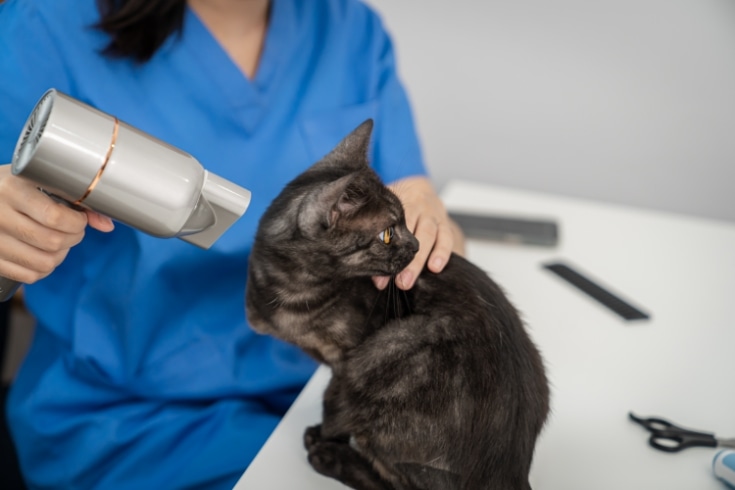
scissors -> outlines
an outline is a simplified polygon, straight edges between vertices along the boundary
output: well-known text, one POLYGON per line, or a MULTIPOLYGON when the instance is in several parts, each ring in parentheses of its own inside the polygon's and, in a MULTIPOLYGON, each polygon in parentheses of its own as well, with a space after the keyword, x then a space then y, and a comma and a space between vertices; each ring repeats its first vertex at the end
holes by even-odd
POLYGON ((687 429, 679 427, 664 419, 655 417, 645 418, 640 418, 636 416, 631 412, 629 415, 630 419, 646 428, 651 434, 648 441, 651 446, 662 451, 671 452, 677 452, 690 447, 719 447, 735 448, 735 438, 727 439, 716 438, 714 434, 687 429))

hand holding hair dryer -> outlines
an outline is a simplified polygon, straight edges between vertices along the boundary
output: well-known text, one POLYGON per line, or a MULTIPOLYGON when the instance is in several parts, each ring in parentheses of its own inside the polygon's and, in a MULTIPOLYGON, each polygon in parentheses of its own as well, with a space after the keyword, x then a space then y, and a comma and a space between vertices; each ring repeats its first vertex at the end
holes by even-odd
MULTIPOLYGON (((72 205, 88 208, 156 237, 176 237, 205 249, 209 248, 222 234, 244 214, 250 202, 250 191, 205 170, 194 157, 143 132, 109 115, 51 88, 41 98, 26 121, 13 155, 11 170, 13 174, 33 181, 45 192, 72 205)), ((0 302, 13 296, 20 283, 0 276, 0 302)))

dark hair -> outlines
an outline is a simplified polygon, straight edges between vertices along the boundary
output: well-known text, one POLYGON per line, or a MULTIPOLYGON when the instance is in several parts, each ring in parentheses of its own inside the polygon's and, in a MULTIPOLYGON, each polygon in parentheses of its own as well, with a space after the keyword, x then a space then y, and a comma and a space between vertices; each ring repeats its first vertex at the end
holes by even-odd
POLYGON ((183 22, 186 5, 186 0, 96 0, 100 14, 100 21, 94 26, 110 35, 112 39, 102 52, 106 56, 114 57, 131 58, 139 62, 148 61, 172 34, 179 34, 183 27, 183 22))

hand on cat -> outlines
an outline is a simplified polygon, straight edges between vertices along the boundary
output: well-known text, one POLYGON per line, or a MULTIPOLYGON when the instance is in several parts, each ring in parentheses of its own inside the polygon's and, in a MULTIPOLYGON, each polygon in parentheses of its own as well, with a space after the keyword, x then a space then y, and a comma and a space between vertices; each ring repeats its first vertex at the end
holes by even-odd
MULTIPOLYGON (((437 273, 441 272, 447 263, 452 252, 464 255, 464 237, 459 227, 449 218, 444 206, 428 178, 424 177, 410 177, 395 182, 387 186, 400 198, 405 210, 407 225, 419 242, 419 250, 414 259, 396 278, 396 283, 400 289, 407 290, 413 287, 416 279, 426 265, 430 271, 437 273)), ((374 284, 380 289, 385 289, 390 279, 384 276, 374 277, 374 284)))
POLYGON ((42 192, 31 182, 12 175, 10 165, 0 165, 0 276, 26 283, 33 283, 50 274, 65 258, 70 248, 82 240, 87 225, 101 231, 111 231, 114 226, 111 219, 89 210, 79 212, 56 202, 42 192))

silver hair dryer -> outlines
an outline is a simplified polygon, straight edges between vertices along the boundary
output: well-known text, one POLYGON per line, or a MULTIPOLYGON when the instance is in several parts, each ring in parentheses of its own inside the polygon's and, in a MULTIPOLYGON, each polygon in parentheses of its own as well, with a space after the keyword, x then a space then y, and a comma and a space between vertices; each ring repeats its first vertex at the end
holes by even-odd
MULTIPOLYGON (((74 206, 91 209, 156 237, 176 237, 205 249, 209 248, 246 210, 250 202, 249 191, 205 170, 194 157, 96 109, 51 88, 39 100, 25 124, 14 152, 11 169, 13 174, 32 181, 53 198, 74 206)), ((21 284, 0 276, 0 301, 7 301, 21 284)))

